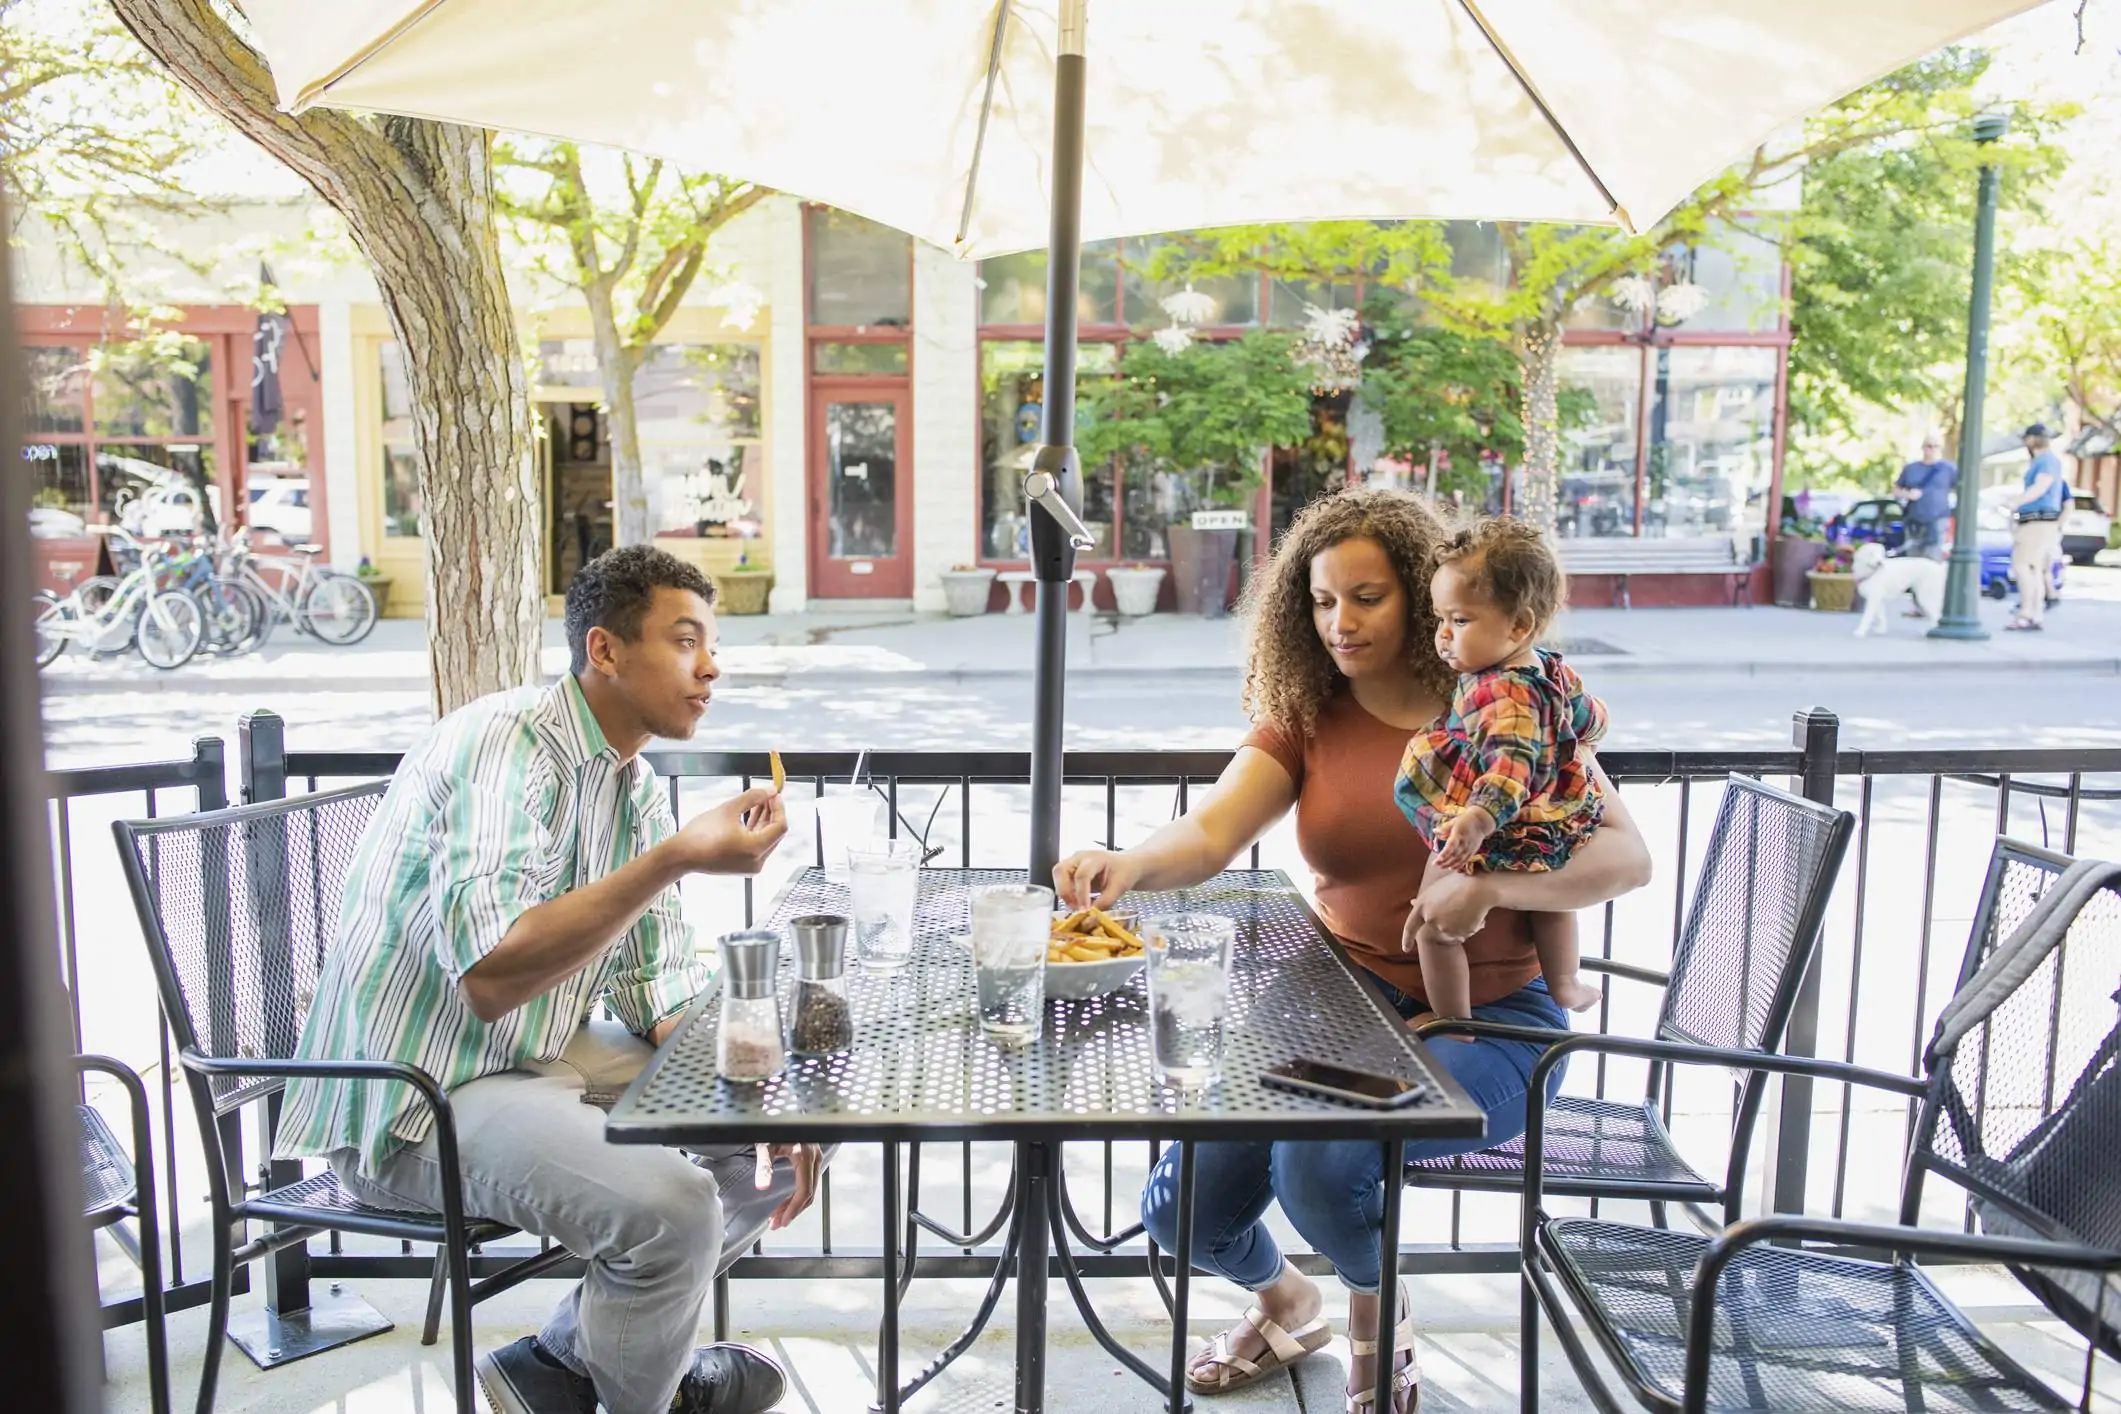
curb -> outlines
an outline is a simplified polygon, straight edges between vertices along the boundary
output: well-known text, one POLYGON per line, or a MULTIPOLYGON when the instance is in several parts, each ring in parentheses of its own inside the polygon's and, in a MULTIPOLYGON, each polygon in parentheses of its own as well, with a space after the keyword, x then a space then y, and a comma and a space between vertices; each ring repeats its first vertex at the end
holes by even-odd
MULTIPOLYGON (((1594 675, 1764 678, 1827 675, 2067 674, 2093 676, 2121 676, 2121 656, 2089 656, 2078 659, 1978 661, 1958 660, 1850 663, 1766 662, 1710 662, 1611 655, 1579 655, 1569 661, 1594 675)), ((172 690, 228 694, 267 694, 331 692, 428 692, 428 678, 320 678, 289 676, 186 679, 181 669, 151 678, 47 680, 42 688, 46 697, 114 695, 172 690)), ((793 686, 827 689, 873 689, 880 681, 915 686, 1033 680, 1031 668, 956 668, 906 670, 728 671, 721 680, 728 687, 793 686)), ((1195 665, 1163 667, 1081 666, 1068 669, 1069 680, 1238 681, 1243 673, 1238 665, 1195 665)))

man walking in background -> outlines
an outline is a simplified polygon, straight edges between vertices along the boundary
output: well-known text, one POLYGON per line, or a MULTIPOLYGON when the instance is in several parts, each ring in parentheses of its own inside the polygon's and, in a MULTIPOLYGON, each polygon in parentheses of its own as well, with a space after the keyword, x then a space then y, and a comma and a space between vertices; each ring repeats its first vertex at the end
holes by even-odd
POLYGON ((2017 616, 2005 627, 2013 631, 2041 631, 2053 567, 2059 548, 2060 519, 2064 502, 2064 480, 2060 459, 2050 448, 2050 430, 2039 422, 2026 429, 2023 440, 2031 458, 2024 480, 2024 489, 2015 506, 2012 548, 2012 571, 2019 589, 2017 616))
POLYGON ((1952 515, 1952 495, 1959 474, 1955 464, 1941 456, 1941 442, 1934 434, 1923 441, 1920 459, 1906 464, 1895 483, 1895 495, 1905 506, 1906 554, 1932 559, 1944 559, 1943 524, 1952 515))

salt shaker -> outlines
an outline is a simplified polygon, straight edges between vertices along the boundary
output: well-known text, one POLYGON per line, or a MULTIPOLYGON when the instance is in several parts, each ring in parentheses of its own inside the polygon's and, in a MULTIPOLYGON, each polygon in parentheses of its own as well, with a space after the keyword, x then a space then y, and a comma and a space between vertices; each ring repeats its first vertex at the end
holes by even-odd
POLYGON ((845 1051, 852 1046, 854 1030, 846 976, 846 944, 850 921, 841 915, 817 914, 797 918, 789 925, 795 939, 799 972, 789 1031, 789 1049, 799 1055, 824 1055, 845 1051))
POLYGON ((776 981, 782 935, 773 930, 752 930, 723 935, 718 944, 724 971, 717 1048, 717 1067, 723 1078, 737 1082, 764 1082, 780 1072, 786 1065, 776 981))

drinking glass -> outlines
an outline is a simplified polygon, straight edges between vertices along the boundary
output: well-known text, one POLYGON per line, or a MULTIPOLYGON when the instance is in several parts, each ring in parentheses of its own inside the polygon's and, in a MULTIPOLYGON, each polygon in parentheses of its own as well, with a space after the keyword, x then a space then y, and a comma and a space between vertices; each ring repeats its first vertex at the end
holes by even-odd
POLYGON ((913 950, 915 905, 922 849, 916 840, 879 838, 855 843, 847 850, 851 903, 857 957, 866 971, 886 971, 905 966, 913 950))
POLYGON ((1152 1065, 1157 1082, 1182 1090, 1200 1090, 1220 1080, 1232 949, 1236 923, 1227 917, 1208 914, 1174 914, 1145 919, 1141 929, 1147 955, 1147 979, 1152 1028, 1152 1065))
POLYGON ((1044 966, 1054 904, 1053 890, 1039 886, 1005 885, 982 888, 974 893, 971 915, 971 945, 982 1031, 992 1039, 1019 1045, 1036 1039, 1042 1030, 1044 1004, 1044 966))
POLYGON ((873 791, 864 788, 832 790, 814 800, 820 857, 828 882, 846 885, 850 878, 847 856, 850 848, 879 842, 882 836, 881 819, 882 801, 873 791))

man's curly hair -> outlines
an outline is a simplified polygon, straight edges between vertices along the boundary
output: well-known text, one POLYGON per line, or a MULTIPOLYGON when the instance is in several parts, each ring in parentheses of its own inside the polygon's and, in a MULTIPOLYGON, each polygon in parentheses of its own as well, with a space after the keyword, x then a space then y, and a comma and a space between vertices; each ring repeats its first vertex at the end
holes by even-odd
POLYGON ((1368 538, 1382 547, 1398 575, 1408 601, 1404 657, 1417 679, 1441 701, 1448 701, 1457 680, 1433 649, 1436 624, 1429 587, 1437 556, 1450 534, 1444 518, 1425 500, 1404 491, 1357 486, 1323 498, 1302 509, 1277 544, 1267 567, 1248 587, 1244 608, 1248 618, 1248 659, 1242 701, 1253 721, 1270 721, 1309 737, 1321 707, 1345 682, 1314 626, 1310 562, 1323 551, 1351 539, 1368 538))
POLYGON ((1535 635, 1549 627, 1567 599, 1567 578, 1550 544, 1533 526, 1506 514, 1482 518, 1454 533, 1437 558, 1437 566, 1451 565, 1464 574, 1475 590, 1508 615, 1530 617, 1535 635))

